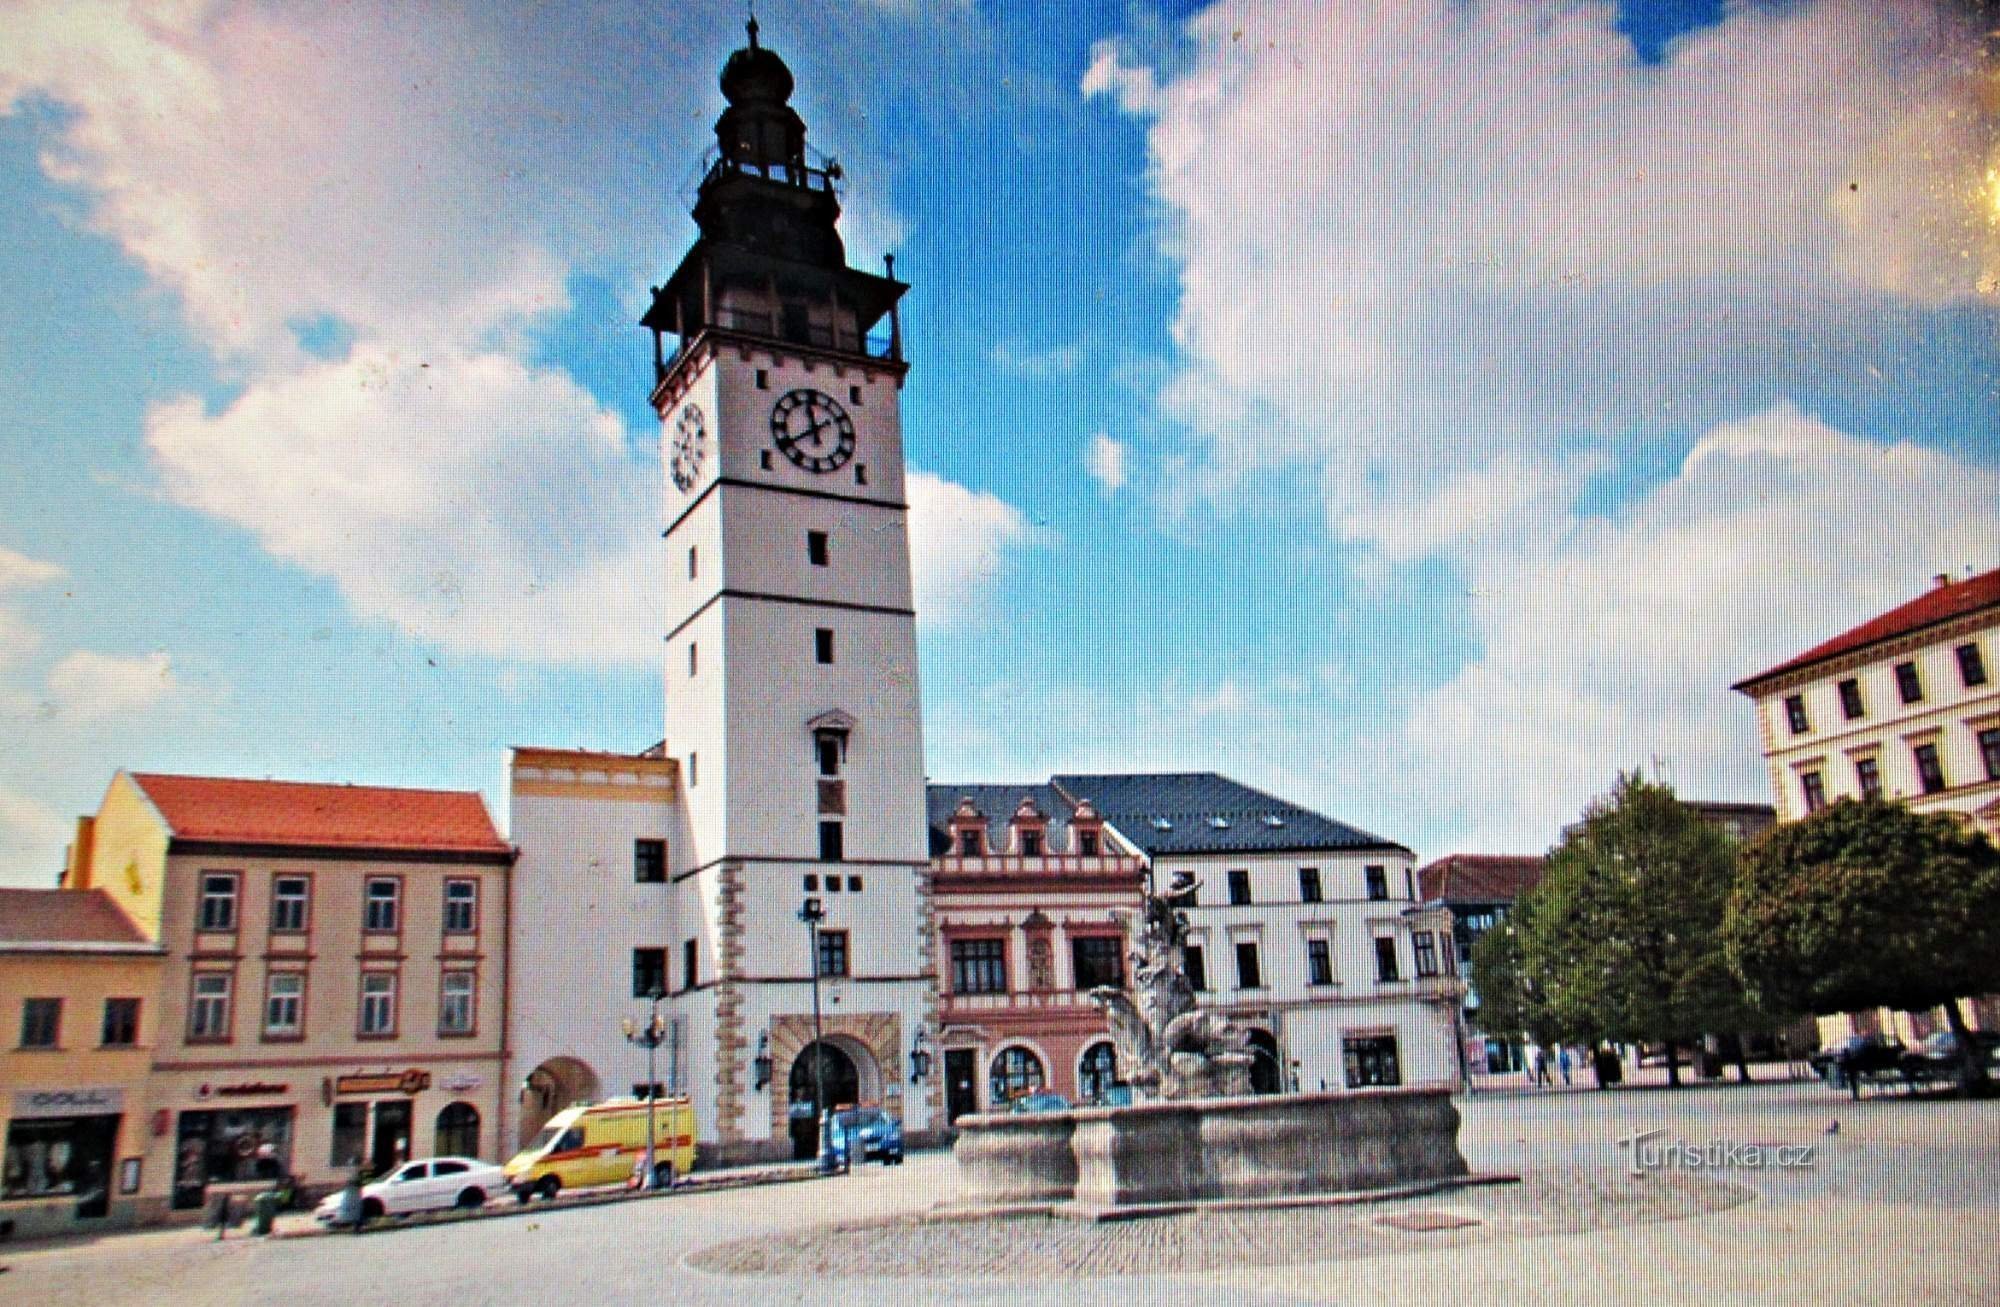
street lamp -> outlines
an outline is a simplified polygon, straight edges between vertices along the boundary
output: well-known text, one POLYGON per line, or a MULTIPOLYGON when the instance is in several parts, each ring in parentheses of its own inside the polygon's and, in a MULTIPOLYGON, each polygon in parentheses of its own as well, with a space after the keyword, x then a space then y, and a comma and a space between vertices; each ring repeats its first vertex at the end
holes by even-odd
POLYGON ((655 1130, 658 1101, 658 1083, 655 1070, 656 1053, 665 1036, 666 1023, 659 1010, 664 994, 656 985, 649 996, 649 1018, 643 1027, 639 1026, 628 1016, 620 1023, 627 1042, 645 1047, 647 1055, 647 1101, 648 1109, 644 1172, 640 1187, 647 1190, 655 1188, 657 1172, 655 1130))
POLYGON ((807 925, 809 938, 809 972, 811 980, 814 1041, 812 1048, 816 1150, 821 1171, 830 1170, 831 1155, 825 1129, 824 1056, 820 988, 820 952, 818 946, 818 928, 826 916, 821 898, 810 896, 805 898, 798 915, 800 920, 807 925))
POLYGON ((930 1051, 927 1031, 920 1025, 915 1034, 910 1055, 910 1083, 921 1084, 926 1080, 932 1068, 933 1058, 930 1051))

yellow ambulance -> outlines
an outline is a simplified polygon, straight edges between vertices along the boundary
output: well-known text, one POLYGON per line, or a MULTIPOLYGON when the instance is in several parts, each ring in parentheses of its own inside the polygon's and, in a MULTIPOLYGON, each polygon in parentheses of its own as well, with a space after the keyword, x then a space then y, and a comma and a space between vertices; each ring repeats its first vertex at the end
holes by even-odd
MULTIPOLYGON (((553 1198, 563 1189, 625 1183, 642 1170, 647 1138, 648 1103, 634 1098, 573 1106, 556 1114, 530 1143, 505 1164, 504 1172, 517 1197, 524 1202, 533 1197, 553 1198)), ((685 1096, 655 1099, 652 1105, 657 1185, 664 1188, 693 1167, 695 1122, 689 1098, 685 1096)))

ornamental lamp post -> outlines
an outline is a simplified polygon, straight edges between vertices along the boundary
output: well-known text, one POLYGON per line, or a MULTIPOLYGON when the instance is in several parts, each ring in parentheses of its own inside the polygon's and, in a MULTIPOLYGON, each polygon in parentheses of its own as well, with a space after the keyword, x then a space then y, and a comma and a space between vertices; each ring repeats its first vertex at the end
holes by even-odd
POLYGON ((823 1172, 831 1169, 831 1154, 825 1126, 824 1059, 820 980, 820 953, 818 945, 819 924, 825 919, 824 904, 818 896, 807 896, 803 902, 797 917, 807 925, 809 938, 809 971, 812 989, 813 1040, 812 1051, 816 1152, 819 1168, 823 1172))
POLYGON ((658 1088, 655 1067, 657 1049, 665 1038, 666 1022, 658 1010, 664 996, 657 984, 649 995, 649 1017, 644 1026, 638 1026, 629 1016, 620 1023, 627 1042, 643 1046, 647 1055, 647 1101, 648 1111, 644 1169, 640 1189, 649 1190, 657 1188, 656 1131, 658 1088))

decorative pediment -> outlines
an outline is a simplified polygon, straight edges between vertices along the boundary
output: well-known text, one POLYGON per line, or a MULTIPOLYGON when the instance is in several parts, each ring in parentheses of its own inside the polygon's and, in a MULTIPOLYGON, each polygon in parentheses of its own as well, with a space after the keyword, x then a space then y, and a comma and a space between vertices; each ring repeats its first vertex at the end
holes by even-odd
POLYGON ((807 726, 809 731, 815 734, 826 733, 851 734, 858 725, 858 720, 842 709, 834 708, 809 719, 807 726))

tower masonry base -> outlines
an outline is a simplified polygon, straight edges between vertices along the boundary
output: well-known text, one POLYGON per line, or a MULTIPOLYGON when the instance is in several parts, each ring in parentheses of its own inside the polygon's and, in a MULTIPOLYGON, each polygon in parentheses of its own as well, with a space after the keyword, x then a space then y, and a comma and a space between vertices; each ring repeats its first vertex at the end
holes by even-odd
POLYGON ((1473 1181, 1457 1143, 1459 1113, 1444 1088, 1158 1102, 1060 1113, 962 1116, 954 1152, 961 1180, 960 1210, 1038 1209, 1098 1219, 1173 1212, 1194 1204, 1260 1205, 1401 1194, 1473 1181))

